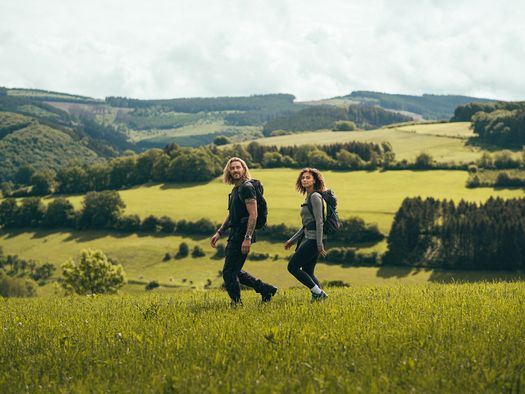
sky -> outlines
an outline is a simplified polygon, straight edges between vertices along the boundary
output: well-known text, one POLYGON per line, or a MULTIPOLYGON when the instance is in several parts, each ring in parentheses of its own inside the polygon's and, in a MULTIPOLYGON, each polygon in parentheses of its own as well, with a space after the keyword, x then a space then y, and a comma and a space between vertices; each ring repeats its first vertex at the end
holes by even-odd
POLYGON ((523 72, 525 57, 525 3, 521 0, 502 0, 498 2, 482 0, 366 0, 155 0, 145 1, 125 0, 0 0, 0 86, 50 90, 101 98, 108 96, 122 96, 145 99, 187 97, 241 96, 272 93, 292 93, 300 100, 312 100, 345 95, 357 89, 406 94, 457 94, 507 100, 525 100, 525 77, 523 72))

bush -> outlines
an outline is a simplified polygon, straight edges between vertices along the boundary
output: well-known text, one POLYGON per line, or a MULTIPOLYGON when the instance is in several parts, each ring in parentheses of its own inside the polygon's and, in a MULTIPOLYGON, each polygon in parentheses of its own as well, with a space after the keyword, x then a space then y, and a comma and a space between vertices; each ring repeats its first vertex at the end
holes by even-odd
POLYGON ((481 185, 481 181, 479 176, 476 173, 476 175, 469 177, 469 179, 467 181, 466 186, 469 188, 475 188, 480 186, 481 185))
POLYGON ((179 247, 178 251, 175 257, 176 258, 178 259, 186 257, 189 255, 189 247, 187 243, 183 242, 179 245, 179 247))
POLYGON ((169 234, 174 232, 176 227, 176 223, 170 218, 166 216, 162 216, 159 220, 160 231, 164 233, 165 233, 169 234))
POLYGON ((225 248, 224 244, 217 244, 216 247, 216 252, 214 256, 211 258, 216 259, 221 259, 225 257, 225 248))
POLYGON ((68 261, 62 265, 63 275, 62 287, 67 291, 83 295, 92 294, 115 293, 118 289, 124 285, 125 281, 124 271, 122 265, 113 265, 102 251, 86 249, 81 251, 80 261, 78 263, 73 260, 68 261))
POLYGON ((357 129, 357 128, 356 124, 352 121, 336 121, 333 126, 332 130, 335 131, 353 131, 357 129))
POLYGON ((265 260, 269 258, 271 256, 267 253, 261 253, 253 252, 249 254, 248 254, 247 258, 250 260, 257 261, 265 260))
POLYGON ((218 146, 225 145, 230 143, 230 139, 228 137, 224 136, 217 136, 213 141, 214 144, 218 146))
POLYGON ((322 287, 335 287, 346 288, 351 286, 348 283, 341 280, 334 280, 330 281, 323 281, 322 283, 322 287))
POLYGON ((172 257, 170 253, 166 253, 163 258, 164 263, 165 262, 171 260, 172 257))
POLYGON ((196 258, 205 256, 205 253, 203 249, 199 245, 195 245, 193 249, 191 254, 193 258, 196 258))
POLYGON ((32 297, 36 295, 36 289, 37 287, 34 281, 28 279, 11 277, 4 274, 0 272, 0 296, 5 297, 32 297))
POLYGON ((423 152, 416 157, 415 163, 414 165, 416 169, 426 169, 431 168, 433 163, 433 159, 431 155, 427 153, 423 152))
POLYGON ((154 215, 150 215, 144 219, 141 225, 141 231, 146 232, 157 232, 160 228, 160 223, 159 219, 155 216, 154 215))
POLYGON ((115 229, 119 231, 126 232, 134 232, 140 230, 141 224, 141 223, 140 219, 138 215, 125 215, 127 216, 123 216, 118 219, 116 224, 115 225, 115 229))
POLYGON ((158 282, 159 281, 154 280, 145 285, 145 289, 146 291, 150 291, 154 289, 159 287, 160 286, 158 282))

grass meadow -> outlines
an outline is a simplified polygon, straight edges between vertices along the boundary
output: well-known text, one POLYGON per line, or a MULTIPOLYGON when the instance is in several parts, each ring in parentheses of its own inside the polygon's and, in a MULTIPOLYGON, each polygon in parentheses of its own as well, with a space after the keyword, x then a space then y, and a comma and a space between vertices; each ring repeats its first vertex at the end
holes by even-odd
MULTIPOLYGON (((208 238, 192 238, 177 236, 147 235, 143 234, 123 235, 108 232, 94 231, 71 232, 49 231, 30 232, 21 230, 17 232, 0 232, 0 242, 6 254, 16 254, 25 259, 32 259, 41 263, 52 262, 58 269, 56 277, 60 274, 60 265, 71 258, 77 258, 81 250, 87 248, 102 250, 110 257, 123 265, 129 283, 122 288, 123 293, 144 293, 144 286, 151 281, 158 281, 161 287, 154 292, 172 292, 190 288, 201 289, 210 282, 212 288, 219 288, 223 282, 219 272, 223 266, 223 259, 213 259, 215 251, 210 245, 208 238), (192 249, 196 244, 203 248, 207 256, 196 258, 188 257, 163 261, 166 252, 175 255, 181 242, 186 242, 192 249)), ((341 280, 353 286, 369 286, 418 285, 428 283, 449 283, 474 282, 486 280, 521 280, 520 274, 510 273, 435 270, 423 268, 399 267, 344 267, 340 265, 320 262, 315 271, 321 281, 341 280)), ((252 248, 253 252, 268 253, 272 256, 268 260, 246 262, 245 269, 256 276, 275 285, 281 289, 301 286, 287 271, 287 262, 292 251, 285 251, 280 243, 257 241, 252 248), (277 260, 272 258, 278 254, 277 260)), ((55 284, 52 283, 38 289, 38 295, 47 297, 56 294, 55 284)), ((382 243, 368 248, 382 252, 386 244, 382 243)))
POLYGON ((270 304, 262 305, 254 293, 245 296, 243 307, 231 308, 220 291, 190 291, 173 294, 145 294, 138 296, 111 296, 21 299, 0 299, 0 393, 113 392, 212 393, 325 392, 405 393, 410 392, 441 393, 520 392, 525 378, 525 303, 525 287, 522 283, 472 284, 375 287, 370 286, 347 289, 329 289, 330 299, 318 304, 309 304, 308 291, 293 289, 279 293, 270 304))
MULTIPOLYGON (((500 196, 505 198, 524 197, 523 190, 468 189, 465 185, 469 175, 464 171, 407 171, 369 172, 365 171, 345 172, 323 171, 329 187, 334 189, 339 201, 339 210, 342 217, 355 216, 362 217, 365 221, 377 223, 381 231, 387 234, 390 228, 393 217, 404 198, 417 196, 453 199, 458 201, 462 199, 481 202, 492 196, 500 196)), ((140 186, 127 190, 121 190, 120 194, 127 206, 125 210, 125 214, 138 214, 141 218, 151 214, 158 216, 166 215, 178 220, 183 219, 195 220, 205 217, 217 222, 222 222, 227 214, 227 196, 231 187, 224 185, 218 178, 208 183, 200 184, 157 184, 140 186)), ((304 198, 293 189, 299 171, 291 169, 265 169, 252 171, 252 176, 262 181, 265 187, 265 195, 269 205, 269 223, 274 224, 285 223, 300 226, 299 207, 304 198)), ((81 206, 83 196, 72 196, 68 198, 78 210, 81 206)))
MULTIPOLYGON (((407 125, 367 131, 343 132, 333 132, 329 130, 322 130, 261 139, 255 140, 262 145, 269 145, 284 146, 310 144, 330 144, 354 141, 380 143, 384 141, 391 143, 397 160, 404 160, 413 161, 422 152, 430 153, 437 162, 446 162, 467 163, 478 160, 483 153, 484 149, 468 143, 468 137, 473 136, 469 122, 458 122, 454 123, 442 123, 407 125)), ((517 156, 522 153, 517 152, 517 156)))

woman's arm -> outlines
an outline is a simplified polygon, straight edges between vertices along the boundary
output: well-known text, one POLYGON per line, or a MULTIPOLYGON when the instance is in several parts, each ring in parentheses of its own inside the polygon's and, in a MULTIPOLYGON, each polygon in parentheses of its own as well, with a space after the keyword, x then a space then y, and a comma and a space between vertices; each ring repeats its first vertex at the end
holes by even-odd
POLYGON ((292 244, 296 242, 298 238, 302 235, 304 231, 304 227, 302 227, 287 241, 285 242, 288 244, 292 244))

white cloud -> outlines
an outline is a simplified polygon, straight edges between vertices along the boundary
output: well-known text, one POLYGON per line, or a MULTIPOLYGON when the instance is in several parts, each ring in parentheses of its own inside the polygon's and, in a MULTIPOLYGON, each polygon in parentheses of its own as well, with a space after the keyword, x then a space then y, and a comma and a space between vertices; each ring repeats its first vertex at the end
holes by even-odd
POLYGON ((299 99, 314 99, 346 94, 353 90, 374 90, 412 94, 431 93, 463 94, 508 99, 524 99, 525 82, 520 73, 525 53, 524 7, 519 0, 496 3, 486 1, 417 1, 389 2, 385 0, 360 1, 330 0, 322 2, 314 0, 227 0, 219 2, 209 0, 105 1, 3 0, 0 6, 0 85, 12 87, 33 87, 94 96, 121 95, 144 98, 237 95, 278 92, 294 93, 299 99))

